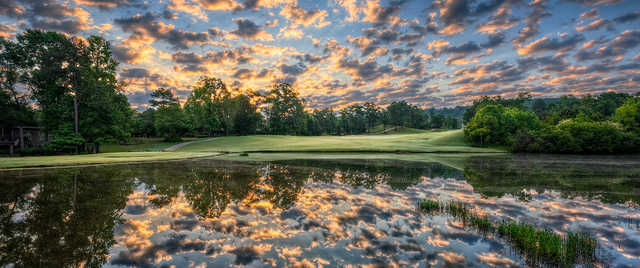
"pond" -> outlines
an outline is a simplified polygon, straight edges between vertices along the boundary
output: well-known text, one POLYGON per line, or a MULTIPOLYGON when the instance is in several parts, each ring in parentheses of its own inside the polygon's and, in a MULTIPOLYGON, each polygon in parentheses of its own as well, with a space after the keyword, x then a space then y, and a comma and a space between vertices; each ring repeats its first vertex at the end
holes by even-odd
POLYGON ((83 265, 87 267, 219 267, 236 265, 265 266, 334 267, 371 265, 396 267, 455 266, 517 267, 534 263, 502 237, 475 231, 449 215, 424 213, 417 208, 423 199, 462 202, 494 222, 514 220, 559 233, 586 232, 598 240, 597 265, 624 267, 640 267, 640 159, 635 157, 514 156, 500 157, 470 158, 458 169, 437 163, 406 162, 386 160, 305 160, 247 163, 207 159, 141 164, 5 171, 0 171, 0 266, 31 267, 66 267, 83 265))

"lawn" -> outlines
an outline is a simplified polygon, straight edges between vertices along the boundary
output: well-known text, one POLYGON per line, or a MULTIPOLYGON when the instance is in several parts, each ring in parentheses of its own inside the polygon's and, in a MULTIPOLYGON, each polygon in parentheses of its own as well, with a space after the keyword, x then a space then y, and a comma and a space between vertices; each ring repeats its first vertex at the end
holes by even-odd
POLYGON ((23 157, 12 157, 0 158, 0 169, 33 167, 60 166, 85 165, 94 164, 132 163, 132 162, 155 161, 172 160, 214 156, 218 153, 171 152, 119 152, 117 153, 107 153, 80 155, 39 156, 23 157))
POLYGON ((162 138, 137 138, 138 143, 134 144, 130 144, 124 145, 116 143, 109 144, 105 144, 101 146, 101 152, 105 153, 122 152, 146 152, 161 151, 167 148, 180 143, 190 141, 197 140, 197 138, 183 138, 183 142, 164 142, 162 138))
POLYGON ((189 145, 177 150, 187 152, 352 152, 385 153, 403 152, 412 153, 488 153, 503 152, 496 149, 472 147, 465 144, 463 140, 463 134, 461 130, 452 130, 450 131, 429 131, 413 134, 365 135, 339 136, 279 136, 275 135, 253 136, 240 136, 222 137, 189 145))
POLYGON ((335 159, 339 158, 364 159, 392 159, 416 161, 432 161, 442 162, 451 166, 459 166, 459 161, 473 155, 505 152, 497 149, 472 147, 464 144, 462 130, 450 131, 424 131, 408 134, 335 136, 315 136, 311 137, 266 135, 262 136, 241 136, 221 137, 189 144, 172 152, 161 151, 177 143, 165 143, 158 140, 149 140, 143 144, 131 145, 108 145, 103 147, 106 152, 98 154, 0 158, 0 169, 32 167, 119 163, 168 160, 216 156, 217 159, 259 161, 286 159, 335 159), (239 154, 248 152, 249 156, 239 154))

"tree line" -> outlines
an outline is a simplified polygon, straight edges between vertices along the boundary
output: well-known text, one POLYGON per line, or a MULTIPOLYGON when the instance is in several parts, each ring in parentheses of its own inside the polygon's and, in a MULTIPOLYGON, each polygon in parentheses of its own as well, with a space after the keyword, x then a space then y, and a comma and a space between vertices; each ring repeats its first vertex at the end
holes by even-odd
POLYGON ((132 109, 125 95, 125 85, 116 80, 118 62, 113 58, 110 43, 98 35, 85 38, 38 30, 28 30, 11 40, 0 37, 0 126, 4 129, 22 125, 33 126, 43 126, 52 139, 43 147, 25 149, 22 154, 34 153, 43 154, 65 152, 78 153, 82 152, 97 153, 100 149, 100 144, 111 142, 128 142, 135 136, 162 137, 169 141, 175 141, 186 135, 197 136, 266 134, 291 135, 341 135, 380 132, 389 127, 430 128, 460 128, 460 119, 431 110, 427 112, 414 105, 404 102, 395 102, 383 108, 372 103, 354 104, 340 110, 326 109, 308 110, 304 99, 288 84, 276 84, 265 93, 260 94, 252 91, 230 90, 219 78, 204 77, 194 85, 192 92, 183 104, 169 89, 160 88, 153 91, 150 109, 139 113, 132 109))
POLYGON ((465 123, 464 134, 466 141, 477 146, 505 146, 514 152, 551 153, 585 153, 589 154, 632 153, 640 152, 640 93, 633 95, 624 93, 609 92, 598 95, 588 95, 581 97, 567 95, 555 100, 533 99, 527 94, 520 94, 517 98, 509 99, 499 97, 483 97, 475 101, 471 107, 466 111, 463 119, 465 123))
POLYGON ((183 106, 170 90, 162 88, 155 90, 150 101, 151 108, 134 116, 133 136, 160 136, 170 141, 175 141, 186 135, 200 136, 266 134, 281 135, 305 135, 309 136, 330 135, 346 135, 382 132, 386 129, 402 127, 421 129, 434 128, 460 128, 462 122, 457 118, 440 114, 434 109, 426 111, 416 106, 403 101, 392 103, 385 108, 370 102, 362 104, 353 104, 338 110, 330 109, 306 109, 306 102, 291 85, 284 83, 276 84, 264 93, 249 91, 231 91, 223 81, 217 78, 206 76, 197 81, 183 106))

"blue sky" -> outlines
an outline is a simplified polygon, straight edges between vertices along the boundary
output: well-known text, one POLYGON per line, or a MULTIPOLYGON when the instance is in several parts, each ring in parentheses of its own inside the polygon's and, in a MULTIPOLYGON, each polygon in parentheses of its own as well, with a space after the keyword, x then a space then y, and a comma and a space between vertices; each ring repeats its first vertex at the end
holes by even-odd
POLYGON ((404 100, 425 107, 448 107, 467 104, 481 95, 512 96, 524 91, 539 97, 554 97, 566 94, 594 94, 607 91, 638 93, 640 76, 640 0, 393 0, 330 0, 308 1, 284 0, 174 0, 152 1, 122 0, 0 0, 0 36, 11 38, 28 28, 52 30, 80 36, 100 35, 111 41, 115 57, 120 62, 119 77, 125 84, 131 104, 141 109, 145 108, 151 91, 160 87, 170 88, 183 99, 188 95, 194 82, 204 75, 219 77, 235 91, 262 90, 277 82, 291 82, 311 107, 342 107, 353 103, 372 102, 383 104, 404 100))

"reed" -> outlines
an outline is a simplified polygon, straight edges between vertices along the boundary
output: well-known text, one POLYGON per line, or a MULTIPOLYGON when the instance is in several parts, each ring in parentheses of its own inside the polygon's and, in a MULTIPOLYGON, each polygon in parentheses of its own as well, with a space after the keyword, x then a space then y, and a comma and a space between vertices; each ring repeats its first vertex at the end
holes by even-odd
POLYGON ((528 263, 534 266, 558 266, 567 267, 582 263, 592 263, 597 262, 596 252, 598 247, 598 241, 587 233, 577 233, 569 232, 565 235, 558 234, 551 230, 539 228, 530 224, 513 221, 492 222, 487 216, 481 216, 473 212, 470 206, 458 201, 442 202, 431 200, 423 200, 419 205, 421 210, 432 214, 440 212, 445 213, 462 222, 466 226, 483 233, 496 235, 504 239, 526 259, 528 263))

